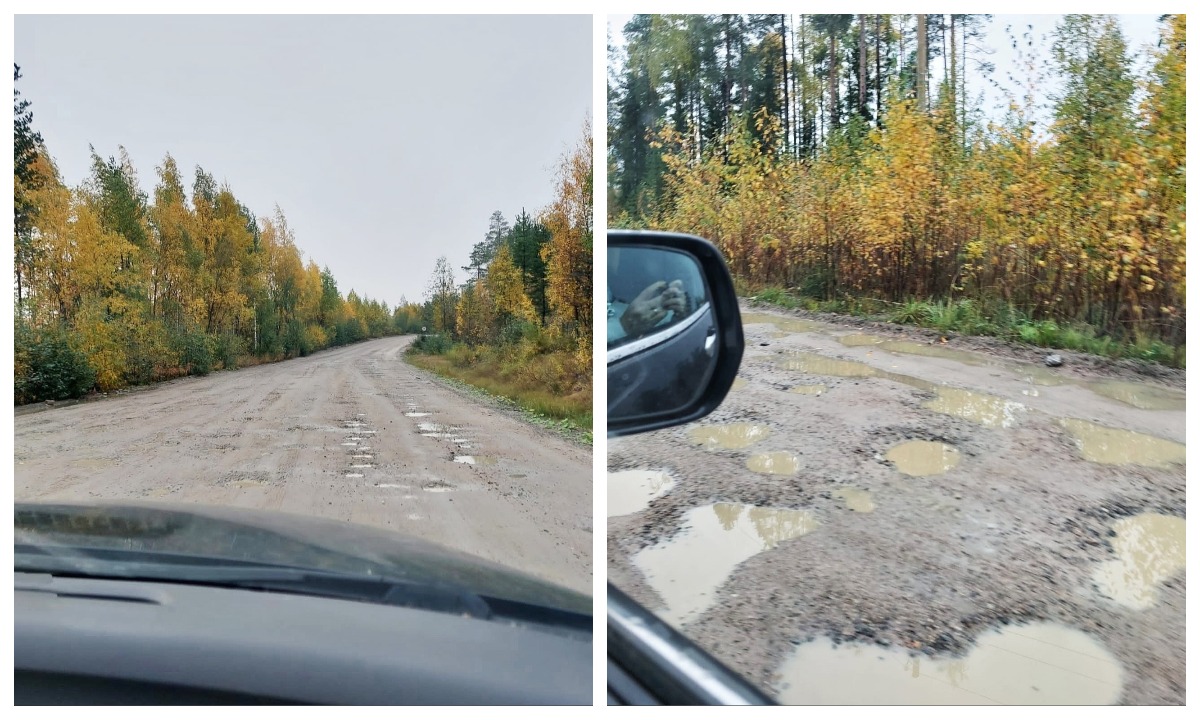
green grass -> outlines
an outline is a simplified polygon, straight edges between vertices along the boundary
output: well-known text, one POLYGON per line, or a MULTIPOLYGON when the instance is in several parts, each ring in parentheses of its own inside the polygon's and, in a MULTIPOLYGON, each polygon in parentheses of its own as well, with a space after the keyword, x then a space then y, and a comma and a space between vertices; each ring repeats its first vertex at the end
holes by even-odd
POLYGON ((900 303, 888 303, 872 299, 847 297, 839 300, 817 300, 792 293, 777 287, 767 287, 747 296, 756 301, 788 309, 801 308, 809 311, 848 314, 896 323, 914 325, 954 334, 998 337, 1039 347, 1077 351, 1101 356, 1142 360, 1179 368, 1186 367, 1185 345, 1175 347, 1160 340, 1141 337, 1123 340, 1099 333, 1094 327, 1081 323, 1060 323, 1053 320, 1031 320, 1018 310, 1002 302, 983 303, 970 299, 948 300, 911 300, 900 303))
MULTIPOLYGON (((591 386, 571 392, 556 391, 534 373, 518 372, 495 353, 481 352, 468 359, 462 357, 464 351, 437 355, 409 352, 405 358, 412 364, 453 381, 460 387, 465 385, 485 393, 493 399, 503 399, 510 406, 521 410, 529 421, 554 430, 573 439, 592 444, 592 397, 591 386)), ((556 358, 543 358, 539 360, 545 367, 541 370, 552 372, 561 365, 556 358)))

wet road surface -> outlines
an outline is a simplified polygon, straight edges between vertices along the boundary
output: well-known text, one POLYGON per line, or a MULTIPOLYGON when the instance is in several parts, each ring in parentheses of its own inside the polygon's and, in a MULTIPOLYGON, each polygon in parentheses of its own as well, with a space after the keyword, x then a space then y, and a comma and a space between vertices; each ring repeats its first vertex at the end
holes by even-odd
POLYGON ((1068 353, 1065 367, 1045 368, 1038 348, 999 353, 971 340, 946 340, 917 329, 829 324, 742 306, 747 348, 738 381, 720 409, 698 423, 609 442, 610 497, 620 501, 608 519, 609 578, 785 703, 1129 704, 1184 703, 1184 386, 1180 372, 1152 382, 1118 365, 1107 369, 1068 353))

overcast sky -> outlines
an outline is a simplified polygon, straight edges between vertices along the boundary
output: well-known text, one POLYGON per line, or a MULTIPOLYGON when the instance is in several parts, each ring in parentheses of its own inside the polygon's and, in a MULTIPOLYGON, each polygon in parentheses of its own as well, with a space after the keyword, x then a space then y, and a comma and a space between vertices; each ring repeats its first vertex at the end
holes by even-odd
POLYGON ((68 185, 81 183, 90 168, 89 142, 105 158, 127 148, 144 189, 152 196, 156 168, 169 151, 191 182, 197 164, 228 186, 258 216, 270 215, 276 202, 284 210, 303 254, 332 270, 343 293, 353 289, 394 306, 402 296, 419 301, 439 255, 446 254, 460 279, 471 246, 483 238, 494 209, 511 219, 524 207, 533 215, 551 201, 557 159, 575 143, 592 111, 592 17, 584 16, 16 16, 15 59, 23 74, 17 88, 31 103, 34 120, 68 185))

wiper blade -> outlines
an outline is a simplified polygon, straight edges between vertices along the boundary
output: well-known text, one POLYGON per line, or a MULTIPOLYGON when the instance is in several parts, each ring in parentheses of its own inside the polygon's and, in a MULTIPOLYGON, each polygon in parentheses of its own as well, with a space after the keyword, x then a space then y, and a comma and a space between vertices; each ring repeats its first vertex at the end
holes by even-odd
POLYGON ((282 592, 352 600, 456 614, 489 620, 493 613, 487 601, 469 590, 454 586, 412 582, 380 575, 358 575, 287 566, 195 556, 101 549, 34 546, 17 544, 15 548, 15 568, 17 572, 42 573, 57 576, 150 581, 217 586, 273 592, 282 592))

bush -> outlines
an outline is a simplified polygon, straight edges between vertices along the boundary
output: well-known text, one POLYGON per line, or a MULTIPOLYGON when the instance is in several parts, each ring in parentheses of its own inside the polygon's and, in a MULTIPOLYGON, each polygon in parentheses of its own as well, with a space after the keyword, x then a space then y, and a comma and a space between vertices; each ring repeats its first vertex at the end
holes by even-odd
POLYGON ((241 337, 231 333, 226 333, 217 337, 215 343, 215 355, 225 369, 237 369, 238 358, 246 352, 245 342, 241 337))
POLYGON ((410 351, 424 354, 437 355, 444 354, 450 350, 453 344, 448 335, 442 334, 429 334, 425 335, 421 335, 414 341, 410 347, 410 351))
POLYGON ((177 333, 174 339, 175 350, 181 365, 185 367, 189 373, 202 376, 211 372, 213 365, 213 355, 209 337, 203 332, 199 330, 184 330, 177 333))
POLYGON ((59 400, 80 397, 95 385, 96 376, 85 355, 71 346, 67 333, 59 328, 36 330, 18 327, 15 336, 15 400, 18 405, 43 400, 59 400))

